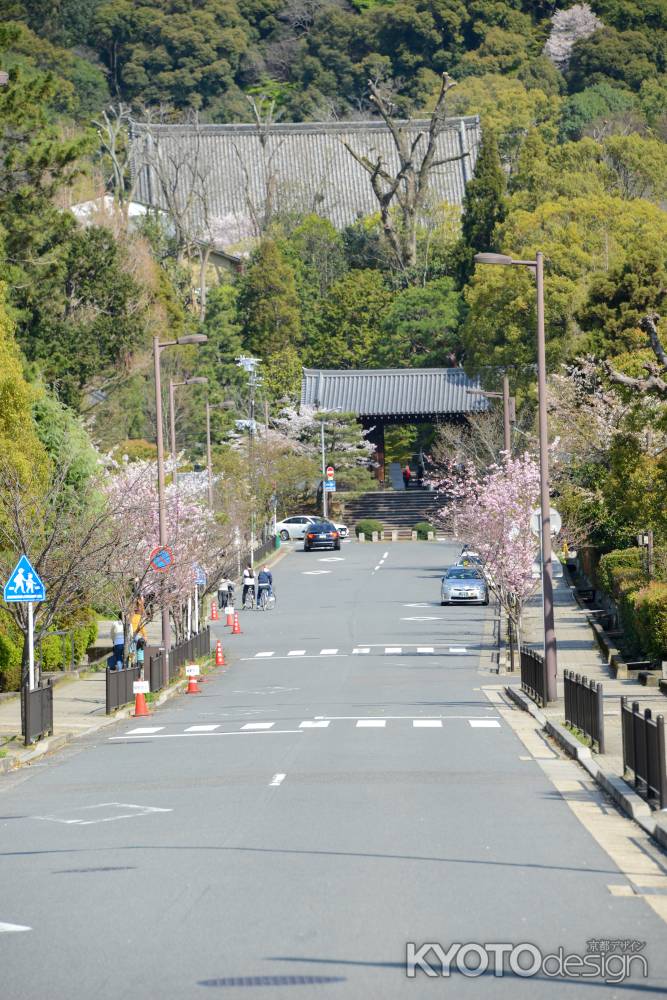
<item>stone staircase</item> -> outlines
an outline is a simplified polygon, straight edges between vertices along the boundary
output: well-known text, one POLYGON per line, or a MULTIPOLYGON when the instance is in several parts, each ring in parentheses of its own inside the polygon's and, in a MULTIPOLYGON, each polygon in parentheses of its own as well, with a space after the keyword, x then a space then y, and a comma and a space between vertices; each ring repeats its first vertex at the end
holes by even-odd
POLYGON ((344 518, 351 530, 358 521, 367 518, 372 518, 380 521, 385 529, 412 529, 419 521, 429 521, 433 512, 438 506, 434 494, 427 489, 414 487, 407 490, 386 489, 366 493, 345 505, 344 518))

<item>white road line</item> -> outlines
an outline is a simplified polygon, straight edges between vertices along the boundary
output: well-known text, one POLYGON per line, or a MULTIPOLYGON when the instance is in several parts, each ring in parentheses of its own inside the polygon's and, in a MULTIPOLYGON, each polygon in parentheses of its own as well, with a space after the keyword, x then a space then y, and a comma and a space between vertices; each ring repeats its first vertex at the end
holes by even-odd
POLYGON ((255 658, 271 657, 274 656, 274 651, 269 651, 267 652, 259 652, 255 654, 255 658))
POLYGON ((288 656, 304 656, 306 652, 305 650, 291 650, 288 652, 288 656))
POLYGON ((269 787, 276 787, 280 785, 284 780, 287 774, 281 773, 276 773, 273 777, 269 784, 269 787))
POLYGON ((247 723, 242 726, 240 730, 267 730, 272 728, 276 724, 273 722, 260 722, 256 723, 247 723))
MULTIPOLYGON (((157 740, 171 738, 194 738, 210 736, 213 737, 219 737, 261 735, 285 735, 302 734, 302 730, 282 730, 245 732, 241 731, 204 733, 196 734, 190 734, 186 737, 186 733, 174 733, 149 735, 145 737, 148 740, 157 740)), ((109 741, 118 741, 125 740, 129 742, 135 741, 139 741, 141 737, 134 737, 121 736, 117 737, 110 737, 109 741)))
POLYGON ((28 926, 9 923, 4 923, 0 922, 0 933, 4 933, 21 932, 30 931, 32 928, 28 926))
POLYGON ((416 650, 418 654, 433 654, 434 652, 434 648, 432 647, 417 647, 417 650, 416 650))
POLYGON ((442 719, 418 719, 413 721, 413 728, 442 728, 442 719))
POLYGON ((452 653, 466 653, 467 651, 467 647, 449 647, 449 652, 452 653))
MULTIPOLYGON (((479 720, 485 723, 489 720, 488 716, 484 717, 480 716, 476 717, 467 715, 441 715, 439 718, 443 720, 457 720, 474 721, 479 720)), ((332 717, 315 716, 315 720, 344 721, 353 721, 359 718, 355 716, 332 717)), ((392 721, 396 721, 405 720, 412 721, 414 716, 383 716, 382 722, 387 720, 392 721)))
POLYGON ((480 719, 469 719, 469 725, 473 728, 500 728, 500 723, 494 720, 480 719))
POLYGON ((402 647, 385 647, 385 655, 390 654, 402 654, 402 647))
POLYGON ((362 655, 370 653, 370 647, 360 647, 352 650, 352 655, 362 655))
POLYGON ((325 648, 320 650, 320 655, 335 655, 339 652, 337 648, 325 648))
POLYGON ((205 724, 203 725, 193 725, 188 727, 183 731, 186 733, 197 733, 212 732, 219 728, 221 724, 205 724))
POLYGON ((154 727, 141 727, 137 728, 127 731, 125 735, 144 735, 153 734, 158 732, 165 728, 164 726, 158 726, 154 727))
POLYGON ((363 719, 357 721, 356 726, 358 728, 384 728, 386 725, 386 719, 363 719))
MULTIPOLYGON (((334 654, 327 654, 334 658, 345 658, 350 654, 344 653, 338 653, 334 654)), ((305 658, 320 658, 322 654, 308 654, 303 657, 305 658)), ((275 660, 289 659, 290 657, 288 655, 272 657, 275 660)), ((254 661, 255 657, 243 657, 240 662, 254 661)))
POLYGON ((310 720, 301 722, 299 728, 303 729, 308 728, 325 728, 330 725, 330 721, 326 720, 314 721, 310 720))
POLYGON ((389 553, 388 551, 384 553, 382 557, 383 559, 383 560, 388 558, 389 553))

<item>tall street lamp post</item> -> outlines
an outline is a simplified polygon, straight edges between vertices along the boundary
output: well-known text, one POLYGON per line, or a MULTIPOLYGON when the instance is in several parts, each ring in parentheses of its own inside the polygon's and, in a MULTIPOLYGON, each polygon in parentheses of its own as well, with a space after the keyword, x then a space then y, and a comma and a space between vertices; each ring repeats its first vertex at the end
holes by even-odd
POLYGON ((543 253, 538 250, 534 260, 516 260, 507 255, 492 253, 480 253, 475 255, 475 262, 481 264, 528 267, 536 276, 538 399, 541 530, 542 554, 542 580, 544 607, 544 648, 547 678, 547 700, 557 700, 557 653, 554 614, 549 485, 545 339, 544 304, 544 280, 543 253))
MULTIPOLYGON (((156 433, 158 477, 159 542, 162 547, 168 544, 166 516, 164 453, 162 396, 161 384, 160 359, 162 350, 172 346, 205 343, 208 338, 204 335, 194 334, 165 342, 160 342, 159 335, 153 338, 154 369, 156 408, 156 433)), ((163 603, 161 612, 163 659, 163 684, 168 684, 168 660, 171 643, 171 633, 168 607, 163 603)))
POLYGON ((511 424, 515 422, 516 418, 516 398, 510 395, 508 375, 504 375, 502 392, 486 391, 479 389, 467 389, 466 392, 472 395, 479 395, 485 398, 502 398, 503 402, 503 449, 507 456, 511 458, 511 424))
POLYGON ((179 381, 169 380, 169 410, 170 432, 170 449, 172 465, 172 480, 175 486, 177 483, 176 439, 175 420, 175 390, 176 388, 193 384, 208 384, 208 377, 194 377, 179 381))

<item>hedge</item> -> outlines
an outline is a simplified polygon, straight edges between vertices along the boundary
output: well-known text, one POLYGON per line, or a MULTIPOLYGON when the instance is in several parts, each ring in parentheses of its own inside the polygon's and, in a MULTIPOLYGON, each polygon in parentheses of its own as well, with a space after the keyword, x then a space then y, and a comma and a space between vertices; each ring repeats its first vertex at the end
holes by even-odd
MULTIPOLYGON (((23 643, 22 635, 9 615, 5 612, 0 615, 0 691, 17 691, 20 687, 21 663, 23 643)), ((44 671, 55 671, 69 668, 71 661, 70 636, 47 635, 41 642, 36 644, 36 656, 42 656, 42 667, 44 671)), ((84 614, 88 620, 74 629, 75 662, 79 664, 83 659, 85 652, 97 639, 97 623, 93 610, 88 608, 84 614)))
POLYGON ((377 532, 381 535, 383 531, 383 524, 377 520, 370 518, 359 520, 355 527, 355 532, 358 537, 362 532, 367 538, 371 537, 373 532, 377 532))
POLYGON ((428 534, 431 533, 435 534, 435 529, 429 522, 421 521, 414 525, 414 529, 417 533, 419 539, 423 540, 427 540, 428 534))
POLYGON ((650 659, 657 660, 667 659, 667 583, 653 582, 634 595, 634 610, 635 630, 640 647, 650 659))
POLYGON ((627 578, 628 573, 638 574, 645 583, 645 576, 643 570, 642 558, 643 552, 638 548, 630 548, 621 550, 614 550, 602 556, 597 567, 595 583, 597 588, 616 600, 626 587, 620 586, 622 578, 627 578))

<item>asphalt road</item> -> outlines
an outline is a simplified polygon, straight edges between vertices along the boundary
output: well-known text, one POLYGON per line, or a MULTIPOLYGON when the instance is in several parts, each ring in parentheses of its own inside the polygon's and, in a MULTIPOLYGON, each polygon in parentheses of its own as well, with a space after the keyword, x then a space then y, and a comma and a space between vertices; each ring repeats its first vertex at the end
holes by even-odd
POLYGON ((625 881, 615 864, 584 827, 481 689, 494 680, 480 665, 488 608, 439 608, 439 570, 454 558, 451 545, 419 543, 383 546, 347 543, 339 554, 291 552, 276 568, 277 610, 241 613, 242 635, 223 640, 232 666, 193 696, 174 699, 148 719, 120 723, 22 772, 0 779, 0 997, 4 1000, 99 1000, 207 997, 328 997, 349 1000, 439 997, 548 998, 666 995, 665 925, 644 901, 612 895, 609 887, 625 881), (406 943, 531 942, 547 953, 560 947, 583 955, 590 938, 643 940, 651 976, 617 985, 521 975, 437 978, 405 975, 406 943), (31 929, 11 932, 9 924, 31 929))

